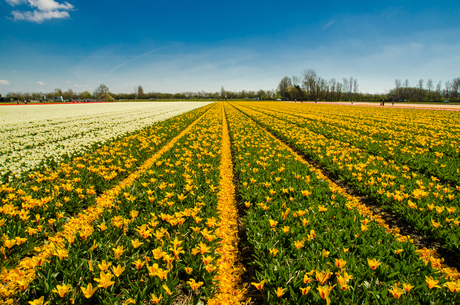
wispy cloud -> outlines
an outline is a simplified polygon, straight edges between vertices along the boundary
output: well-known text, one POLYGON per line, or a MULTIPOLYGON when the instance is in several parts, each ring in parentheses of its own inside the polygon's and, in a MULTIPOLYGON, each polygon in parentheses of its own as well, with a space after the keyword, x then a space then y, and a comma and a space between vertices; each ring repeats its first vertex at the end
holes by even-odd
POLYGON ((234 61, 230 68, 230 70, 231 70, 235 63, 234 61))
POLYGON ((0 85, 10 85, 10 83, 6 80, 0 80, 0 85))
POLYGON ((28 11, 24 12, 18 11, 12 11, 12 15, 14 16, 14 20, 23 20, 40 23, 44 21, 45 20, 56 18, 57 19, 70 17, 69 13, 65 11, 49 11, 45 12, 41 11, 28 11))
POLYGON ((43 82, 39 81, 36 83, 40 85, 45 85, 43 82))
POLYGON ((108 75, 112 74, 115 71, 121 67, 122 67, 129 63, 144 57, 157 51, 162 48, 156 48, 156 49, 146 52, 140 55, 126 61, 116 66, 110 70, 107 74, 108 75))
POLYGON ((323 27, 323 31, 325 29, 334 23, 336 20, 334 20, 328 23, 328 24, 323 27))
POLYGON ((68 2, 60 3, 53 0, 6 0, 6 2, 12 6, 24 4, 35 10, 31 11, 21 11, 15 10, 11 12, 14 20, 22 20, 40 23, 46 20, 52 19, 56 19, 69 18, 70 14, 67 12, 74 10, 74 6, 68 2))
POLYGON ((28 2, 25 0, 6 0, 6 1, 9 5, 14 6, 26 3, 28 2))

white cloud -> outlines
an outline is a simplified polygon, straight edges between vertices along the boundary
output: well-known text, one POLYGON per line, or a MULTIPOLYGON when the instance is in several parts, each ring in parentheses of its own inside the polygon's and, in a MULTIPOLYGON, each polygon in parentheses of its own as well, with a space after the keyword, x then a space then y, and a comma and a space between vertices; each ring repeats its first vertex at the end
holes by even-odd
POLYGON ((36 9, 32 11, 12 11, 13 19, 16 20, 23 20, 40 23, 45 20, 66 18, 71 17, 67 11, 74 10, 74 6, 67 2, 59 3, 54 0, 6 0, 9 5, 13 6, 22 4, 26 4, 32 8, 36 9))
POLYGON ((40 85, 45 85, 43 82, 39 81, 36 83, 40 85))
POLYGON ((44 21, 45 20, 56 18, 58 19, 62 18, 66 18, 70 17, 69 13, 65 11, 32 11, 34 12, 28 11, 24 12, 18 11, 13 11, 12 13, 14 17, 14 20, 23 20, 35 22, 40 23, 44 21))
POLYGON ((70 81, 66 81, 66 83, 70 84, 71 82, 70 81))
MULTIPOLYGON (((36 7, 38 10, 43 11, 67 10, 73 10, 74 6, 66 1, 63 5, 53 0, 28 0, 30 6, 32 7, 36 7)), ((15 1, 19 1, 17 0, 12 0, 15 1)))
POLYGON ((10 85, 10 83, 6 80, 0 80, 0 85, 10 85))
POLYGON ((6 0, 7 3, 12 6, 21 5, 19 4, 27 3, 27 1, 25 0, 6 0))

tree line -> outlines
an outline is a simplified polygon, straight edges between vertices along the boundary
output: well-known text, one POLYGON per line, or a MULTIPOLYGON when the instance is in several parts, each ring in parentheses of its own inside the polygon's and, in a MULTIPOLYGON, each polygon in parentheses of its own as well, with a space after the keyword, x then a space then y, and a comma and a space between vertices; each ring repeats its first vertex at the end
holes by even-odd
POLYGON ((256 99, 254 98, 260 99, 273 100, 278 98, 276 90, 265 90, 261 89, 257 91, 244 90, 238 91, 227 91, 222 87, 220 91, 212 92, 203 91, 193 92, 170 93, 156 92, 144 92, 143 86, 135 86, 132 93, 116 93, 110 92, 109 88, 102 83, 98 88, 91 93, 89 91, 75 92, 71 89, 63 91, 57 87, 53 92, 42 93, 44 92, 33 93, 11 92, 6 95, 7 98, 12 98, 22 100, 36 100, 51 99, 57 96, 62 96, 64 100, 75 99, 99 99, 102 95, 107 94, 116 99, 198 99, 256 99))
POLYGON ((132 93, 111 93, 109 89, 105 84, 101 84, 92 93, 88 91, 75 92, 71 89, 64 91, 58 88, 51 92, 46 93, 38 92, 32 93, 10 92, 5 97, 22 100, 36 100, 51 99, 57 96, 62 96, 64 100, 79 99, 98 99, 103 95, 107 94, 116 99, 153 99, 157 100, 166 99, 249 99, 270 100, 281 99, 313 101, 317 99, 323 101, 376 101, 398 99, 413 102, 424 102, 448 100, 455 101, 460 101, 460 77, 444 83, 440 81, 435 85, 431 78, 426 83, 421 78, 415 86, 410 86, 408 79, 403 82, 399 79, 395 79, 395 87, 384 94, 372 94, 359 92, 358 80, 353 77, 343 77, 340 82, 334 78, 327 80, 322 78, 313 69, 305 69, 301 76, 283 77, 276 89, 252 91, 248 90, 234 91, 228 91, 222 86, 220 91, 210 92, 205 91, 173 93, 151 92, 145 92, 142 86, 134 86, 132 93))
POLYGON ((276 91, 279 97, 287 99, 308 100, 345 101, 349 100, 364 101, 376 101, 396 99, 412 102, 424 102, 450 100, 453 101, 460 101, 460 78, 455 78, 451 81, 444 82, 444 87, 440 80, 435 86, 432 78, 425 83, 421 78, 415 86, 410 86, 408 78, 402 83, 400 79, 395 79, 395 88, 384 94, 372 94, 359 92, 359 87, 358 80, 352 77, 346 78, 342 78, 342 82, 338 81, 334 78, 327 80, 320 77, 313 69, 304 70, 301 77, 295 76, 290 77, 286 76, 281 80, 276 91))
POLYGON ((389 91, 389 95, 398 97, 398 98, 409 101, 417 101, 424 102, 448 100, 453 101, 460 101, 460 78, 455 78, 451 81, 445 81, 444 86, 440 80, 435 86, 432 79, 430 79, 425 83, 423 79, 420 79, 415 86, 409 86, 409 80, 407 79, 402 83, 400 79, 395 79, 395 88, 389 91))
POLYGON ((281 98, 293 100, 295 99, 300 100, 325 100, 329 101, 354 100, 363 97, 363 93, 359 93, 358 87, 359 88, 358 80, 352 77, 346 78, 342 78, 342 82, 338 81, 334 78, 328 80, 321 78, 313 69, 303 70, 301 77, 295 76, 290 77, 286 76, 281 80, 276 91, 281 98))

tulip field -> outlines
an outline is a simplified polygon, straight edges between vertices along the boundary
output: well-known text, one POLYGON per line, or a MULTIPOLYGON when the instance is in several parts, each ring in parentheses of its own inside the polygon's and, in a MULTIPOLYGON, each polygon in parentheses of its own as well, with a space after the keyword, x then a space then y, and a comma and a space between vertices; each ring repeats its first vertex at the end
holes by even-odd
POLYGON ((23 105, 0 110, 6 119, 1 122, 0 165, 0 217, 1 243, 0 304, 402 304, 460 304, 460 273, 456 269, 460 256, 460 112, 316 104, 302 104, 267 102, 191 103, 122 103, 118 104, 39 106, 32 110, 23 105), (358 194, 385 212, 377 214, 361 199, 351 194, 358 194), (395 215, 402 227, 386 223, 385 213, 395 215), (403 235, 404 227, 410 227, 414 235, 403 235), (419 243, 418 235, 432 244, 419 243))

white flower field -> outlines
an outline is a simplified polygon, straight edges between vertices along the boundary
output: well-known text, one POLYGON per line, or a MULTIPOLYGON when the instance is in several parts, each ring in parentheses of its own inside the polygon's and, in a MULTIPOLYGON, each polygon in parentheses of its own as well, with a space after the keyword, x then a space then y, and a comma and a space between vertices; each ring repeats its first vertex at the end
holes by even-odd
POLYGON ((207 104, 206 102, 138 102, 134 103, 42 105, 29 105, 25 107, 8 106, 0 108, 0 131, 0 177, 6 177, 10 180, 32 170, 48 160, 59 162, 63 157, 83 152, 97 144, 102 144, 108 141, 138 130, 142 129, 155 123, 189 111, 207 104))

